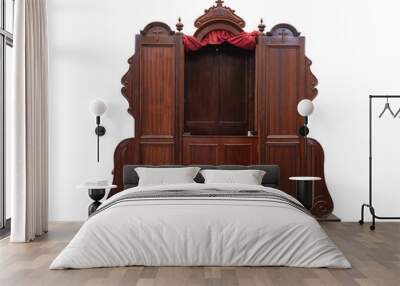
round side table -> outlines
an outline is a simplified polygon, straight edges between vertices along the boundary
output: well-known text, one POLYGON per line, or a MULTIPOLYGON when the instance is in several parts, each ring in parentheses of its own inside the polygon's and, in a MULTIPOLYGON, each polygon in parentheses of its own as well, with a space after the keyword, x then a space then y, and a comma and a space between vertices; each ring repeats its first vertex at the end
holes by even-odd
POLYGON ((297 176, 295 177, 290 177, 289 180, 297 182, 296 183, 296 196, 297 200, 301 202, 304 206, 306 208, 309 210, 312 208, 314 200, 314 182, 322 179, 319 177, 301 176, 297 176))
POLYGON ((105 185, 101 186, 95 185, 80 185, 76 187, 79 189, 87 189, 89 197, 94 201, 93 203, 89 205, 88 209, 88 213, 89 217, 93 212, 95 212, 97 209, 101 204, 100 200, 103 198, 105 194, 107 189, 112 189, 118 187, 115 185, 105 185))

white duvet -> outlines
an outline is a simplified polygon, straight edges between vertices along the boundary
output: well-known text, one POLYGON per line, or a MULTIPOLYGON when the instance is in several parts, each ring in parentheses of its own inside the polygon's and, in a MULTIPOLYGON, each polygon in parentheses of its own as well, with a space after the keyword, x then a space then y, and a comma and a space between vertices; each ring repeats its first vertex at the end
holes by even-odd
MULTIPOLYGON (((105 267, 136 265, 155 266, 279 266, 349 268, 350 264, 327 235, 314 218, 291 206, 257 199, 205 198, 166 199, 162 198, 137 201, 127 201, 110 206, 87 220, 69 244, 51 264, 49 269, 105 267)), ((101 209, 129 192, 141 192, 151 190, 200 190, 206 188, 222 188, 232 190, 265 190, 292 198, 279 190, 252 185, 214 184, 182 184, 176 185, 137 187, 126 190, 105 201, 101 209)))

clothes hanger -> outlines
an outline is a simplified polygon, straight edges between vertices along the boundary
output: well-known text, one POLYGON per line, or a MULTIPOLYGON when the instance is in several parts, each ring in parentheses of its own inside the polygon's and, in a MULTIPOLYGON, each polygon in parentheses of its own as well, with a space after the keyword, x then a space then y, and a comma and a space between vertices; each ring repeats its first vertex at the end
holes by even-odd
POLYGON ((390 106, 388 97, 386 97, 387 101, 385 104, 384 108, 380 115, 379 116, 380 119, 386 111, 387 109, 390 112, 393 117, 396 117, 400 110, 395 114, 397 115, 395 115, 390 106))
POLYGON ((396 118, 400 113, 400 107, 399 110, 395 113, 394 117, 396 118))

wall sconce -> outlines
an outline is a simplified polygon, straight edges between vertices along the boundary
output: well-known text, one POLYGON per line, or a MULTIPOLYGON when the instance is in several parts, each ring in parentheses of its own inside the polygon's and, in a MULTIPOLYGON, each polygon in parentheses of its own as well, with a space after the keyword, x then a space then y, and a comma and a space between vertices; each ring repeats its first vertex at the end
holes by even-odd
POLYGON ((96 117, 96 123, 97 127, 95 129, 95 133, 97 136, 97 162, 99 162, 99 137, 105 135, 106 131, 106 129, 102 126, 100 124, 101 121, 100 118, 106 111, 107 110, 107 106, 102 100, 97 98, 97 99, 92 100, 89 105, 89 109, 92 114, 96 117))
POLYGON ((314 105, 311 100, 306 99, 302 99, 298 104, 297 109, 299 114, 303 117, 304 117, 304 124, 301 128, 300 126, 299 132, 301 136, 305 137, 308 135, 309 131, 308 126, 307 128, 308 122, 308 116, 312 114, 314 110, 314 105))
POLYGON ((312 101, 308 99, 302 99, 298 104, 297 109, 300 116, 304 117, 304 125, 299 128, 299 134, 303 137, 305 138, 304 152, 306 165, 307 167, 307 148, 308 143, 307 136, 309 133, 309 128, 307 127, 308 123, 308 116, 312 114, 314 110, 314 105, 312 101))

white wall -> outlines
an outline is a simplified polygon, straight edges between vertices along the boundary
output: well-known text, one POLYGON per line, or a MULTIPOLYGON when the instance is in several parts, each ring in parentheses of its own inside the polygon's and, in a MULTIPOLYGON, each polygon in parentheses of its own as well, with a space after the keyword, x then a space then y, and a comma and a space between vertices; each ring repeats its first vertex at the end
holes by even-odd
MULTIPOLYGON (((50 198, 50 220, 84 220, 87 206, 90 202, 85 191, 76 190, 75 186, 85 180, 93 178, 111 178, 114 148, 121 139, 133 136, 133 119, 126 113, 127 103, 120 93, 120 79, 129 67, 126 61, 134 52, 134 36, 148 23, 155 20, 167 22, 173 29, 179 15, 183 20, 185 33, 194 33, 193 22, 213 1, 156 0, 148 1, 116 0, 48 0, 50 52, 50 198), (103 98, 110 107, 102 121, 108 132, 101 140, 101 163, 96 163, 95 152, 94 118, 88 113, 88 103, 95 97, 103 98)), ((344 220, 359 220, 359 205, 368 199, 368 95, 372 93, 400 93, 400 39, 397 34, 400 22, 398 1, 361 0, 357 1, 334 0, 330 1, 300 1, 292 0, 270 1, 259 0, 253 1, 227 0, 226 4, 236 10, 238 15, 246 19, 248 31, 256 29, 260 17, 264 18, 267 29, 280 22, 292 23, 306 38, 306 53, 313 62, 312 69, 319 80, 319 95, 315 101, 316 110, 310 119, 311 136, 317 139, 324 147, 326 159, 325 168, 327 183, 335 204, 335 213, 344 220)), ((380 215, 399 215, 400 192, 399 159, 400 119, 394 120, 385 119, 378 122, 379 132, 375 134, 376 144, 376 204, 380 215)), ((375 112, 384 107, 382 101, 375 112)), ((400 108, 400 99, 395 107, 400 108)))

